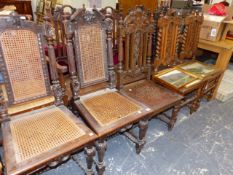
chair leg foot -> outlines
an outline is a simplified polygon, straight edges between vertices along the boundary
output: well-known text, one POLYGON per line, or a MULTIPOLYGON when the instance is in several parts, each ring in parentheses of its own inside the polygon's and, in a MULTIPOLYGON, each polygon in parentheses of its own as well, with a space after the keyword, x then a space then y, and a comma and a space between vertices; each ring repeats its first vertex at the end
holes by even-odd
POLYGON ((139 123, 139 133, 138 142, 136 144, 136 153, 139 154, 140 154, 140 153, 142 149, 146 143, 146 142, 145 138, 148 127, 148 120, 141 120, 139 123))
POLYGON ((96 170, 98 175, 103 175, 104 171, 105 171, 104 158, 105 153, 107 148, 107 144, 106 141, 102 140, 98 140, 96 143, 96 147, 98 156, 98 160, 96 164, 96 170))
POLYGON ((173 120, 172 122, 172 119, 168 125, 168 131, 171 131, 173 129, 176 122, 176 120, 173 120))
POLYGON ((192 105, 191 104, 190 113, 191 114, 197 111, 200 106, 200 100, 199 99, 195 101, 194 101, 192 105))
POLYGON ((95 155, 95 149, 92 145, 91 147, 86 147, 84 150, 84 152, 86 156, 87 169, 86 170, 86 175, 94 175, 93 168, 92 168, 94 160, 93 158, 95 155))
POLYGON ((177 115, 181 108, 181 104, 177 104, 179 105, 174 106, 172 113, 172 115, 169 123, 168 124, 168 129, 170 132, 173 128, 177 120, 177 115))

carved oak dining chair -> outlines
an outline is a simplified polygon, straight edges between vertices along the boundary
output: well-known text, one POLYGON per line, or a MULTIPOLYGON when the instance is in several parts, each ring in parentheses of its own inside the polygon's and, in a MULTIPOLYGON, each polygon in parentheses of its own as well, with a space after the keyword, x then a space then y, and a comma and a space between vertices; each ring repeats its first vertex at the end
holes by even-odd
POLYGON ((172 129, 175 123, 178 111, 179 111, 179 103, 183 97, 159 85, 154 83, 151 79, 151 60, 152 36, 154 29, 153 16, 147 14, 147 13, 142 6, 137 6, 136 8, 131 10, 127 16, 119 21, 119 62, 117 72, 117 87, 121 92, 142 103, 147 106, 153 111, 153 115, 156 115, 165 111, 171 108, 174 108, 171 118, 166 115, 159 115, 158 118, 159 118, 168 124, 168 128, 172 129))
POLYGON ((4 16, 0 17, 0 69, 4 79, 5 89, 1 90, 0 106, 1 126, 3 137, 3 145, 4 163, 6 174, 22 174, 35 173, 46 168, 50 168, 55 167, 61 163, 65 162, 72 154, 85 148, 87 164, 86 173, 93 174, 92 167, 93 158, 95 151, 93 143, 97 137, 83 122, 78 119, 64 106, 62 101, 63 91, 59 83, 53 46, 53 39, 51 33, 50 26, 46 24, 42 27, 30 21, 22 20, 20 16, 15 14, 11 16, 4 16), (43 48, 45 42, 43 34, 47 38, 51 78, 52 80, 52 85, 50 85, 45 56, 43 48))
POLYGON ((152 113, 148 107, 134 100, 129 97, 118 92, 115 88, 115 74, 113 65, 112 42, 112 21, 110 15, 104 16, 95 8, 91 11, 87 11, 84 7, 82 10, 78 10, 70 16, 64 16, 64 24, 66 31, 67 48, 71 79, 71 87, 73 95, 73 105, 80 115, 90 126, 96 133, 100 137, 96 144, 99 159, 99 163, 97 163, 97 170, 98 174, 102 174, 105 168, 103 161, 103 156, 106 150, 106 141, 107 137, 115 133, 129 129, 134 124, 139 122, 139 136, 135 137, 136 143, 136 150, 139 154, 145 142, 144 139, 147 128, 147 122, 142 121, 152 113))
POLYGON ((202 79, 206 79, 205 87, 202 93, 207 99, 208 100, 212 99, 219 80, 220 80, 220 78, 223 73, 224 72, 218 69, 213 65, 203 63, 196 60, 196 52, 198 48, 199 37, 201 28, 201 24, 203 23, 204 17, 203 19, 203 14, 200 12, 195 11, 197 12, 192 11, 191 15, 187 16, 184 18, 183 31, 181 31, 181 35, 184 37, 181 37, 180 48, 181 48, 178 53, 179 60, 180 60, 184 63, 176 66, 184 70, 201 78, 202 79), (187 61, 187 59, 192 59, 192 61, 187 61))
POLYGON ((199 30, 202 17, 201 13, 193 13, 184 18, 184 26, 182 26, 182 20, 180 16, 170 15, 168 11, 165 15, 161 15, 158 20, 158 24, 156 50, 156 54, 154 62, 154 72, 153 79, 161 84, 166 87, 171 89, 176 92, 185 96, 185 100, 182 104, 182 107, 186 105, 190 107, 190 111, 191 113, 197 110, 199 106, 200 99, 205 93, 204 89, 207 90, 208 88, 208 99, 210 99, 210 92, 213 92, 215 88, 213 85, 208 85, 208 82, 217 82, 221 75, 220 71, 214 68, 214 66, 208 66, 204 64, 194 60, 191 61, 183 58, 189 57, 194 58, 195 49, 197 49, 198 40, 199 36, 199 30))

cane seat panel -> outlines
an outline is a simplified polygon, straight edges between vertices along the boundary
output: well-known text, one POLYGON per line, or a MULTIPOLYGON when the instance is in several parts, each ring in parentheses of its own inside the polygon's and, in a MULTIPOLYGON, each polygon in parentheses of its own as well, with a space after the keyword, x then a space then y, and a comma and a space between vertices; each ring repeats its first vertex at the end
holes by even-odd
POLYGON ((9 108, 8 106, 8 114, 11 115, 17 114, 20 113, 33 109, 38 108, 43 106, 48 105, 53 103, 55 99, 54 96, 49 96, 45 97, 34 100, 27 102, 17 104, 13 105, 12 104, 9 108))
POLYGON ((149 81, 144 80, 129 84, 124 86, 123 91, 129 96, 146 105, 155 110, 156 109, 160 109, 161 107, 165 107, 174 103, 177 102, 182 99, 182 96, 178 95, 178 94, 166 89, 159 85, 154 83, 153 81, 149 81))
POLYGON ((3 54, 8 73, 11 86, 13 93, 15 103, 31 99, 38 97, 44 96, 47 94, 41 59, 39 48, 37 35, 33 32, 28 30, 7 30, 2 33, 0 37, 3 54))
POLYGON ((10 127, 12 135, 12 141, 14 146, 14 150, 16 157, 16 162, 20 162, 28 160, 33 158, 41 154, 52 150, 69 142, 73 141, 81 136, 85 135, 85 131, 80 128, 64 111, 59 108, 54 106, 52 106, 39 110, 37 110, 20 115, 16 118, 10 122, 10 127))
POLYGON ((104 35, 100 25, 96 24, 91 24, 93 25, 83 25, 78 28, 78 42, 75 47, 78 47, 79 57, 78 63, 79 67, 78 69, 82 69, 79 71, 80 75, 81 85, 86 86, 89 84, 97 83, 102 82, 107 80, 106 69, 106 59, 105 61, 106 55, 105 56, 106 48, 103 43, 105 42, 104 35))
POLYGON ((116 92, 110 92, 104 94, 95 96, 81 101, 84 106, 90 113, 100 125, 107 125, 112 123, 120 119, 128 116, 141 110, 141 107, 127 98, 123 96, 116 92))

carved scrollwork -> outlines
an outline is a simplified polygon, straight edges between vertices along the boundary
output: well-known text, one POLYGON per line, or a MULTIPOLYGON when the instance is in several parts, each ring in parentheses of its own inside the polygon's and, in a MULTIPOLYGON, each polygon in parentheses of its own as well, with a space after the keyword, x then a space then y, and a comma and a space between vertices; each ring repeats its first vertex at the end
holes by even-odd
POLYGON ((112 32, 113 28, 113 22, 111 18, 107 17, 105 20, 105 24, 104 25, 107 31, 108 31, 112 32))
POLYGON ((0 91, 0 122, 3 122, 8 120, 9 118, 8 119, 7 108, 6 101, 5 101, 2 89, 0 91))
POLYGON ((83 18, 85 21, 90 23, 94 21, 96 17, 94 13, 90 11, 85 11, 85 15, 84 13, 83 18))
POLYGON ((71 85, 72 95, 74 100, 76 100, 80 97, 78 97, 78 93, 80 89, 80 83, 77 76, 76 75, 72 75, 74 76, 71 76, 71 83, 70 81, 71 85))
POLYGON ((64 94, 65 96, 65 89, 61 87, 61 86, 58 80, 54 81, 52 81, 52 90, 54 94, 55 98, 55 105, 59 106, 59 105, 63 104, 63 99, 62 101, 64 94))
POLYGON ((77 10, 70 16, 70 20, 72 21, 76 21, 78 23, 82 25, 83 24, 90 24, 97 23, 101 21, 103 27, 108 26, 105 23, 104 18, 105 20, 105 16, 95 8, 94 7, 92 11, 86 10, 85 5, 81 10, 77 10))

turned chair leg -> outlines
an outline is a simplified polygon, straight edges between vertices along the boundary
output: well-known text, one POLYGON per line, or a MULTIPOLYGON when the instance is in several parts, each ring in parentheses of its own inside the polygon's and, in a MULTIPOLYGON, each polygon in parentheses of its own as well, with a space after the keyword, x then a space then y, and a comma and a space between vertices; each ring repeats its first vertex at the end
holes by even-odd
POLYGON ((196 99, 192 104, 190 110, 190 114, 191 114, 197 111, 200 106, 200 98, 196 99))
POLYGON ((98 175, 103 175, 104 171, 105 171, 104 158, 105 153, 107 149, 107 144, 105 140, 98 140, 96 143, 96 147, 98 156, 98 160, 96 164, 96 168, 97 172, 98 175))
POLYGON ((215 88, 211 89, 211 90, 207 95, 207 101, 210 101, 212 98, 214 94, 215 88))
POLYGON ((172 113, 172 115, 169 123, 168 124, 168 129, 170 132, 173 128, 175 123, 176 123, 177 119, 178 112, 179 112, 181 108, 181 104, 177 104, 179 105, 174 106, 172 113))
POLYGON ((139 133, 138 142, 136 144, 136 153, 139 154, 140 154, 140 153, 146 142, 145 138, 147 130, 148 130, 148 120, 141 120, 139 123, 139 133))
POLYGON ((84 150, 84 152, 86 156, 87 169, 86 170, 86 175, 94 175, 93 168, 92 168, 94 160, 93 158, 95 155, 95 149, 92 145, 91 147, 86 147, 84 150))

